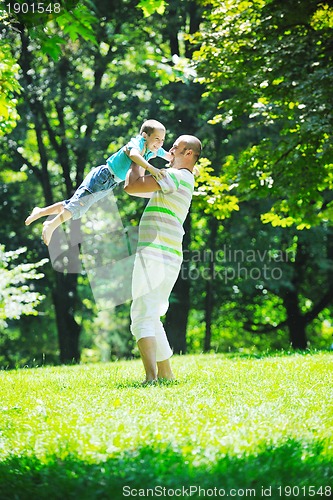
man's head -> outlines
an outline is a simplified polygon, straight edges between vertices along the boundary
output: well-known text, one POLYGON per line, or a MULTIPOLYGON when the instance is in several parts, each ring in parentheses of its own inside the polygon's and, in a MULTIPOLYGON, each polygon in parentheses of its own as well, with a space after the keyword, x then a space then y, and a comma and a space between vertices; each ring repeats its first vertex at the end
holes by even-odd
POLYGON ((201 154, 202 146, 200 141, 197 137, 190 135, 183 135, 178 137, 170 150, 170 154, 172 155, 172 159, 170 162, 170 166, 177 168, 187 168, 192 171, 201 154))
POLYGON ((147 142, 147 146, 149 150, 156 153, 159 148, 163 146, 166 130, 163 124, 154 119, 150 119, 145 121, 142 125, 140 130, 140 134, 144 137, 147 142))

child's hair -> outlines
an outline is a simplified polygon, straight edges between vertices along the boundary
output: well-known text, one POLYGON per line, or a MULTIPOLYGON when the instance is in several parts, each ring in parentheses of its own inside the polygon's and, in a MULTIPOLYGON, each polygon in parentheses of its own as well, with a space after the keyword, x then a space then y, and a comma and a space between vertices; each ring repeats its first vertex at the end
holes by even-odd
POLYGON ((164 125, 156 120, 152 119, 147 119, 142 125, 140 130, 140 134, 142 134, 144 131, 148 136, 155 130, 161 130, 165 131, 165 129, 164 125))

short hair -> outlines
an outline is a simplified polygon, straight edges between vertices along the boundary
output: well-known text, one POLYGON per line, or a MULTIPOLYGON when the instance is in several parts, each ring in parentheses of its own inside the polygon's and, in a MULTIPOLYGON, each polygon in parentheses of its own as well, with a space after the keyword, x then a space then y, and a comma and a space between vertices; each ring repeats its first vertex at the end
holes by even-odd
POLYGON ((192 150, 196 160, 197 162, 200 157, 202 150, 202 145, 200 140, 196 137, 192 135, 181 135, 179 139, 186 143, 186 148, 192 150))
POLYGON ((152 132, 157 129, 157 130, 161 130, 165 131, 166 130, 164 125, 156 120, 152 119, 147 119, 142 125, 140 130, 140 134, 144 133, 143 132, 147 133, 147 135, 151 135, 152 132))

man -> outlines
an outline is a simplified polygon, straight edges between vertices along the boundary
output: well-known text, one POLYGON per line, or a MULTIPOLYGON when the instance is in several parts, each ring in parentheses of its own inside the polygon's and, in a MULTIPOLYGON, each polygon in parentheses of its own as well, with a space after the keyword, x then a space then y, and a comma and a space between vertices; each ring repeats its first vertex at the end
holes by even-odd
POLYGON ((201 142, 193 135, 182 135, 175 142, 169 151, 171 155, 170 168, 166 170, 165 175, 162 179, 155 180, 151 175, 145 176, 142 168, 133 164, 127 175, 125 183, 125 191, 131 195, 147 197, 151 197, 144 211, 139 226, 139 240, 133 274, 132 287, 133 300, 131 308, 131 330, 136 339, 146 374, 145 383, 155 382, 158 378, 171 380, 174 378, 169 359, 173 355, 160 318, 167 312, 169 297, 178 276, 183 258, 182 252, 183 224, 191 203, 194 186, 193 169, 201 153, 201 142))

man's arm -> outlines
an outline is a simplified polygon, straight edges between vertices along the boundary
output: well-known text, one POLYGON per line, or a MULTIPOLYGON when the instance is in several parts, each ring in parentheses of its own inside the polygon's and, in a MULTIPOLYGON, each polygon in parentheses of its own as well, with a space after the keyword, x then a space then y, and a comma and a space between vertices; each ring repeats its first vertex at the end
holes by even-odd
POLYGON ((138 165, 133 163, 127 174, 124 187, 125 191, 129 194, 141 197, 146 197, 150 198, 151 194, 152 193, 161 189, 159 185, 155 179, 150 175, 144 176, 144 169, 138 165))

